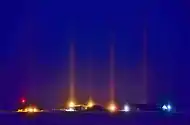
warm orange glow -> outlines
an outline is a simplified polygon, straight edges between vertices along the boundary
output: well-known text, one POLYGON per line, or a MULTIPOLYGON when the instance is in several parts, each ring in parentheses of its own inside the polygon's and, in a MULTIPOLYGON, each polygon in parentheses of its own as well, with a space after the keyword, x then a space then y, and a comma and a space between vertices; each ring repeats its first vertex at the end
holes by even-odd
POLYGON ((68 107, 71 108, 75 106, 76 105, 74 101, 73 102, 72 100, 68 102, 68 107))
POLYGON ((87 107, 91 107, 94 106, 95 103, 94 103, 92 99, 91 98, 88 102, 87 107))
POLYGON ((25 112, 29 113, 40 112, 40 110, 39 109, 35 107, 30 106, 28 107, 27 107, 23 109, 18 109, 17 112, 25 112))
POLYGON ((23 112, 23 109, 18 109, 17 112, 23 112))
POLYGON ((117 107, 115 103, 110 103, 108 107, 108 110, 111 112, 115 112, 117 109, 117 107))
POLYGON ((28 112, 34 112, 34 109, 31 107, 30 107, 26 109, 28 112))

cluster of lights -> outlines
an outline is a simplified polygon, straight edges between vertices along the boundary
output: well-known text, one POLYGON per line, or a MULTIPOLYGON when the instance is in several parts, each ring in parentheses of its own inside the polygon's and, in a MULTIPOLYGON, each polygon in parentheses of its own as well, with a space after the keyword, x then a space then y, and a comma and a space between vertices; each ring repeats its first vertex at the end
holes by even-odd
MULTIPOLYGON (((69 100, 67 107, 68 107, 67 111, 70 111, 72 109, 76 106, 77 106, 75 102, 71 100, 70 102, 69 100)), ((85 109, 87 107, 92 107, 96 104, 91 100, 89 100, 86 106, 85 105, 85 109)))
POLYGON ((34 112, 38 112, 39 110, 37 108, 33 107, 30 107, 25 109, 27 111, 25 112, 30 112, 30 113, 34 112))
POLYGON ((164 111, 171 111, 172 110, 172 106, 168 104, 169 105, 163 105, 162 108, 164 111))
POLYGON ((39 112, 40 110, 38 108, 34 107, 27 107, 24 109, 18 109, 17 112, 26 112, 30 113, 39 112))
POLYGON ((65 109, 65 111, 70 112, 76 111, 73 109, 75 108, 67 108, 69 109, 65 109))
MULTIPOLYGON (((23 109, 18 109, 17 112, 25 112, 30 113, 39 112, 43 110, 39 110, 37 107, 33 106, 29 106, 23 109)), ((26 99, 25 98, 21 98, 21 102, 22 104, 26 104, 26 99)))
MULTIPOLYGON (((26 107, 25 109, 18 109, 17 112, 25 112, 32 113, 41 111, 37 108, 33 106, 28 106, 30 107, 26 107)), ((69 108, 65 109, 65 111, 71 112, 76 111, 74 107, 77 106, 75 102, 76 101, 70 100, 68 103, 67 107, 69 108)), ((107 106, 108 111, 112 112, 116 112, 118 109, 115 103, 111 102, 108 106, 108 108, 107 106)), ((172 106, 169 104, 165 105, 164 105, 161 107, 163 111, 167 111, 168 112, 172 111, 172 106)), ((121 111, 127 112, 131 111, 131 109, 130 105, 127 104, 126 103, 121 111)), ((90 99, 85 107, 85 109, 89 107, 92 107, 96 104, 90 99)), ((26 99, 22 98, 21 101, 22 104, 26 103, 26 99)))
MULTIPOLYGON (((77 111, 73 109, 75 108, 73 107, 78 106, 73 102, 75 101, 70 101, 68 104, 68 108, 64 110, 70 112, 77 111)), ((112 112, 116 112, 118 109, 115 103, 110 103, 107 108, 108 110, 108 111, 112 112)), ((127 104, 125 105, 124 106, 124 107, 122 111, 127 112, 129 112, 131 110, 129 105, 127 104)), ((96 104, 91 100, 90 99, 87 105, 87 107, 92 107, 96 104)))

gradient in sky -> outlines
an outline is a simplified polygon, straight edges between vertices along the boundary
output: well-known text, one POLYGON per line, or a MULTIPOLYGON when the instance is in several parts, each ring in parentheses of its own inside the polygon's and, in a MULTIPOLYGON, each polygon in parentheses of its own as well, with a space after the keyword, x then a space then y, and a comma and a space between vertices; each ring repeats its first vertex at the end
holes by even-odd
POLYGON ((44 107, 50 107, 61 106, 67 100, 69 92, 69 52, 71 42, 75 42, 75 61, 76 91, 77 99, 82 103, 88 99, 89 87, 89 76, 91 80, 90 83, 93 86, 92 91, 93 98, 100 103, 106 103, 109 99, 109 87, 110 47, 114 40, 115 64, 115 97, 119 103, 123 103, 127 101, 139 103, 145 100, 152 102, 167 100, 169 99, 177 103, 189 103, 185 96, 189 94, 189 72, 190 68, 189 49, 189 31, 190 27, 189 8, 190 3, 187 1, 166 1, 158 0, 150 2, 146 1, 135 0, 121 3, 112 1, 108 2, 84 2, 40 1, 25 2, 21 1, 15 1, 4 3, 1 26, 1 35, 0 39, 1 43, 0 49, 1 65, 0 81, 1 85, 0 90, 0 97, 1 99, 0 108, 16 107, 20 98, 24 96, 29 100, 44 107), (148 84, 145 85, 143 79, 145 75, 146 71, 148 84), (146 44, 147 50, 144 50, 146 44), (146 91, 147 95, 143 95, 146 91), (146 62, 146 67, 143 62, 146 62))

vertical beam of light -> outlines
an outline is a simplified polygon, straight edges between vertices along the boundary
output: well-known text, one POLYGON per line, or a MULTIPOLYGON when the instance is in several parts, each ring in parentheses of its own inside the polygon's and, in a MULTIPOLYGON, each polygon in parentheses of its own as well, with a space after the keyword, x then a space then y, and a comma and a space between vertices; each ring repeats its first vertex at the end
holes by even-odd
POLYGON ((114 68, 115 64, 115 57, 114 53, 115 54, 114 47, 113 43, 110 47, 110 70, 109 79, 109 83, 110 87, 109 85, 110 93, 110 101, 108 106, 108 110, 112 112, 114 112, 118 109, 117 108, 115 101, 115 68, 114 70, 115 66, 114 68))
POLYGON ((90 53, 89 62, 88 75, 88 92, 89 96, 87 105, 88 107, 92 107, 94 104, 94 102, 92 98, 93 94, 93 92, 92 87, 93 89, 92 80, 92 58, 90 53))
POLYGON ((92 65, 91 56, 90 54, 89 63, 88 76, 88 87, 89 93, 88 91, 90 98, 92 95, 92 65))
POLYGON ((70 47, 70 57, 69 61, 70 65, 69 70, 69 99, 68 106, 71 107, 74 105, 75 105, 75 50, 73 42, 70 47))
POLYGON ((109 61, 110 65, 109 69, 110 67, 109 82, 110 87, 109 85, 110 93, 110 101, 108 106, 108 110, 111 112, 115 112, 117 109, 117 107, 115 101, 115 50, 114 45, 113 43, 110 47, 110 59, 109 61))
POLYGON ((115 61, 114 57, 115 59, 114 54, 114 45, 111 45, 110 50, 110 75, 109 73, 110 77, 110 80, 109 78, 110 81, 109 80, 110 85, 110 100, 114 101, 115 99, 115 73, 114 75, 115 71, 114 67, 115 65, 115 61))
POLYGON ((148 55, 147 50, 148 49, 147 46, 148 46, 147 39, 147 32, 145 29, 143 36, 143 81, 144 95, 144 103, 147 103, 148 100, 147 99, 148 94, 147 96, 148 91, 147 93, 148 89, 147 87, 148 87, 147 71, 147 53, 148 55))

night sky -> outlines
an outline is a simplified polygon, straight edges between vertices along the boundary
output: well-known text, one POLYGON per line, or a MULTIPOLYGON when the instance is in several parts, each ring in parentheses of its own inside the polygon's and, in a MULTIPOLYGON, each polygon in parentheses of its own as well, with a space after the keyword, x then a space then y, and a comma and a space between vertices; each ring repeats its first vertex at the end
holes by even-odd
POLYGON ((149 102, 158 102, 168 100, 178 103, 190 103, 188 97, 190 80, 189 76, 190 66, 189 50, 190 34, 190 18, 188 14, 190 11, 190 3, 184 0, 180 2, 163 0, 144 1, 140 0, 134 0, 122 3, 110 1, 110 2, 80 2, 73 1, 67 2, 49 0, 45 1, 35 1, 31 2, 21 1, 17 1, 7 2, 2 9, 1 21, 0 54, 1 64, 0 71, 0 108, 5 108, 16 107, 21 97, 25 97, 28 101, 38 104, 43 107, 57 107, 63 105, 68 98, 69 88, 70 47, 73 43, 75 50, 75 58, 76 94, 78 102, 82 103, 86 102, 90 93, 95 101, 104 104, 109 101, 110 47, 114 44, 115 52, 115 95, 118 103, 124 103, 127 101, 137 103, 142 103, 145 99, 149 102), (143 83, 143 77, 146 69, 147 75, 147 87, 143 83), (89 92, 89 85, 91 85, 91 92, 89 92))

